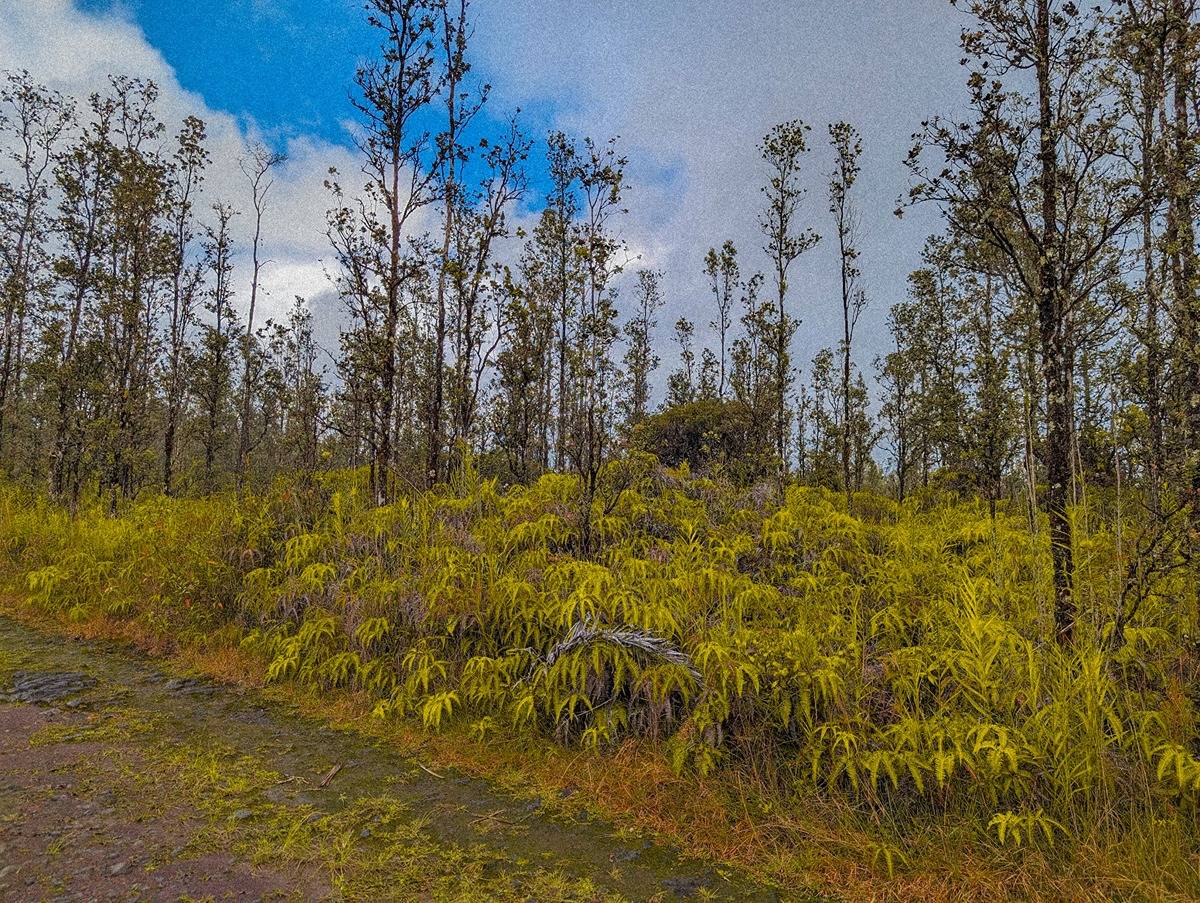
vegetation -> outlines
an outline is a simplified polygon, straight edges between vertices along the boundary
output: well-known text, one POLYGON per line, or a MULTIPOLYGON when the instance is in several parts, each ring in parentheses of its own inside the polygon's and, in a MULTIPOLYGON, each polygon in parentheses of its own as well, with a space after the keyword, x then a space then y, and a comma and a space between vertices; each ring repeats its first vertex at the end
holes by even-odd
POLYGON ((554 475, 507 491, 467 470, 450 487, 375 506, 365 474, 336 474, 284 484, 268 495, 144 501, 116 519, 95 508, 73 516, 11 489, 6 496, 2 541, 12 587, 40 609, 65 620, 113 619, 178 644, 236 644, 256 659, 267 680, 368 693, 378 718, 412 718, 433 732, 457 725, 474 737, 541 735, 603 753, 635 741, 683 774, 743 774, 781 807, 846 807, 878 846, 867 852, 885 872, 913 868, 905 851, 948 821, 1003 861, 1014 847, 1068 855, 1086 845, 1106 851, 1136 878, 1182 894, 1194 893, 1195 797, 1200 788, 1200 763, 1193 751, 1200 727, 1190 693, 1196 658, 1190 578, 1176 573, 1142 596, 1120 578, 1131 561, 1118 530, 1094 527, 1080 544, 1082 631, 1069 649, 1052 642, 1052 569, 1048 551, 1019 513, 990 516, 985 505, 922 495, 900 503, 864 493, 853 497, 856 515, 846 514, 844 493, 794 487, 779 504, 767 488, 743 490, 632 459, 606 470, 594 516, 600 551, 586 560, 573 553, 573 479, 554 475))
POLYGON ((961 118, 931 117, 915 135, 902 208, 933 205, 944 218, 887 321, 893 346, 864 373, 859 318, 870 307, 861 229, 863 140, 850 122, 830 123, 826 148, 800 118, 771 127, 758 147, 760 265, 721 236, 697 262, 710 288, 711 343, 686 315, 673 323, 678 360, 659 386, 663 273, 634 267, 620 228, 631 184, 619 143, 553 132, 536 144, 513 117, 495 134, 481 123, 490 90, 472 73, 468 0, 366 0, 379 51, 359 65, 352 93, 360 174, 329 174, 330 277, 342 310, 337 349, 320 347, 307 301, 263 325, 258 293, 278 153, 249 147, 241 168, 253 226, 249 298, 235 297, 234 205, 206 194, 205 124, 189 116, 169 140, 152 82, 116 77, 81 110, 24 72, 8 74, 0 99, 7 174, 0 188, 0 468, 4 472, 3 563, 15 595, 63 622, 109 619, 163 642, 240 647, 271 681, 370 696, 375 715, 474 735, 549 739, 600 754, 634 746, 689 778, 755 787, 763 826, 800 811, 839 812, 866 837, 874 869, 920 871, 921 837, 946 837, 1008 875, 1036 860, 1040 875, 1099 856, 1108 864, 1077 880, 1107 895, 1198 895, 1200 728, 1196 718, 1200 581, 1200 302, 1193 198, 1200 175, 1200 13, 1192 0, 1128 0, 1095 8, 1057 0, 959 0, 967 99, 961 118), (827 234, 836 245, 840 291, 831 303, 805 297, 798 264, 821 239, 806 203, 821 172, 827 234), (801 367, 792 354, 802 314, 821 302, 841 318, 836 340, 801 367), (544 154, 544 179, 532 184, 532 154, 544 154))

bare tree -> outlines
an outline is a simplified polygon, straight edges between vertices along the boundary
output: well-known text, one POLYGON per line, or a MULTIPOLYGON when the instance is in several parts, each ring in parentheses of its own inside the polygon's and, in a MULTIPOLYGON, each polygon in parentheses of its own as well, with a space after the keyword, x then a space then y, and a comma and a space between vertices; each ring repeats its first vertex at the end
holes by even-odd
POLYGON ((272 170, 286 161, 286 155, 273 151, 260 142, 252 146, 248 155, 239 160, 239 166, 250 186, 254 221, 251 248, 251 260, 252 266, 248 312, 242 344, 242 365, 237 472, 239 486, 244 485, 248 468, 251 449, 250 424, 253 389, 251 367, 253 358, 254 324, 262 268, 265 262, 260 257, 263 219, 267 208, 267 196, 273 184, 272 170))

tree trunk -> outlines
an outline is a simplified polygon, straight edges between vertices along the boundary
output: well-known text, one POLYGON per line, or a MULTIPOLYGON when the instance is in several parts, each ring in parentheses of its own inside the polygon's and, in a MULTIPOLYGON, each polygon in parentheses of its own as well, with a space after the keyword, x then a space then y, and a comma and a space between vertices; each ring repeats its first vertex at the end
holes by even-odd
POLYGON ((1038 303, 1044 374, 1047 390, 1047 444, 1046 461, 1048 484, 1045 500, 1049 518, 1053 573, 1055 634, 1061 645, 1072 643, 1076 616, 1076 606, 1073 593, 1073 536, 1068 504, 1071 475, 1071 439, 1073 416, 1071 404, 1072 345, 1068 334, 1069 320, 1060 279, 1060 238, 1057 226, 1059 181, 1056 125, 1052 108, 1050 0, 1038 0, 1036 25, 1039 116, 1041 213, 1042 217, 1038 303))

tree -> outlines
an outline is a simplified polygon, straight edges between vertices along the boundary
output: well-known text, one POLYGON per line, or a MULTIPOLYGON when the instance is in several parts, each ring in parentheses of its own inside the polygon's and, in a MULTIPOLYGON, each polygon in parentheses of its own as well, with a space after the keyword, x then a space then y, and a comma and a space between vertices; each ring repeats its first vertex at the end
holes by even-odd
MULTIPOLYGON (((438 4, 443 69, 441 91, 446 113, 445 128, 437 137, 437 165, 443 214, 443 233, 436 291, 436 322, 434 339, 433 392, 430 416, 426 481, 432 486, 441 474, 445 385, 445 348, 447 337, 447 281, 462 281, 467 262, 453 260, 452 244, 465 233, 456 223, 456 216, 467 207, 462 196, 462 171, 470 156, 463 140, 463 132, 486 102, 490 87, 485 84, 475 97, 462 88, 471 68, 466 55, 471 30, 468 18, 469 0, 441 0, 438 4)), ((470 366, 462 348, 463 334, 460 326, 458 339, 459 355, 455 376, 459 399, 456 419, 461 439, 466 432, 461 422, 469 407, 465 383, 470 366)), ((485 234, 477 244, 485 261, 490 247, 492 224, 499 222, 493 214, 484 218, 485 234)), ((504 196, 513 167, 507 166, 502 177, 500 214, 507 200, 504 196)), ((458 296, 461 305, 465 296, 460 285, 458 296)), ((472 302, 478 299, 477 291, 471 297, 472 302)), ((459 324, 465 320, 460 309, 459 324)))
MULTIPOLYGON (((549 392, 552 379, 552 352, 555 330, 554 308, 540 292, 536 276, 526 270, 524 281, 517 282, 508 273, 503 283, 505 302, 504 320, 508 324, 507 341, 496 356, 496 386, 493 416, 496 441, 503 451, 511 477, 518 482, 528 482, 549 466, 549 447, 548 436, 550 415, 549 392)), ((527 256, 522 263, 528 267, 534 259, 527 256)))
POLYGON ((556 300, 558 318, 557 377, 557 409, 555 466, 561 469, 567 467, 567 440, 570 412, 570 390, 569 369, 571 343, 571 324, 577 310, 577 293, 582 276, 582 268, 574 244, 572 229, 580 208, 577 195, 579 172, 578 151, 574 142, 563 133, 558 131, 549 133, 547 157, 551 189, 547 196, 547 214, 542 218, 543 244, 552 255, 553 288, 556 300))
POLYGON ((249 184, 254 218, 251 246, 251 280, 247 318, 242 338, 242 364, 237 462, 238 486, 244 485, 251 451, 250 422, 253 389, 251 365, 253 360, 254 326, 261 272, 264 262, 260 257, 263 218, 267 208, 267 198, 273 183, 272 171, 286 160, 286 155, 271 150, 260 142, 251 147, 248 155, 239 160, 239 166, 249 184))
POLYGON ((592 509, 599 485, 600 474, 608 458, 612 434, 618 376, 611 352, 618 336, 612 282, 622 269, 616 256, 623 246, 610 230, 612 218, 622 212, 626 159, 617 152, 615 138, 600 147, 587 138, 576 171, 581 193, 581 220, 576 230, 575 242, 584 272, 584 289, 573 357, 569 458, 580 482, 579 538, 582 555, 593 552, 592 509))
POLYGON ((1163 318, 1164 273, 1159 260, 1163 237, 1155 233, 1162 203, 1161 181, 1167 147, 1161 124, 1167 87, 1167 48, 1171 40, 1172 26, 1169 5, 1173 0, 1126 0, 1116 22, 1110 50, 1118 68, 1114 81, 1130 134, 1128 155, 1133 159, 1141 200, 1140 215, 1141 291, 1132 294, 1128 325, 1142 348, 1143 371, 1135 393, 1144 401, 1148 423, 1146 466, 1149 500, 1154 511, 1161 511, 1160 494, 1166 474, 1166 342, 1163 318))
POLYGON ((171 174, 170 218, 172 241, 170 264, 171 302, 166 330, 166 357, 163 376, 165 400, 162 472, 163 492, 169 495, 173 493, 177 438, 186 389, 184 368, 190 329, 194 324, 196 308, 203 277, 203 262, 191 259, 195 233, 194 210, 195 197, 202 184, 209 156, 204 146, 205 124, 197 118, 188 116, 178 137, 171 174))
POLYGON ((22 372, 31 319, 41 315, 50 287, 51 230, 52 226, 50 194, 59 147, 74 122, 73 105, 56 92, 34 82, 27 71, 8 73, 0 92, 0 141, 9 147, 8 158, 13 180, 0 178, 0 296, 2 315, 0 342, 0 461, 13 473, 10 437, 17 427, 22 390, 22 372))
POLYGON ((775 308, 776 326, 770 347, 774 358, 774 432, 781 476, 787 472, 789 423, 787 400, 791 383, 790 344, 796 321, 786 313, 789 272, 795 261, 818 242, 819 236, 811 230, 800 229, 796 222, 799 204, 805 193, 801 180, 801 161, 809 149, 807 143, 808 126, 798 119, 777 124, 770 130, 759 147, 768 170, 768 182, 762 188, 766 201, 766 208, 760 217, 760 226, 766 239, 765 251, 771 260, 776 290, 775 308))
POLYGON ((1192 109, 1197 100, 1195 49, 1196 35, 1194 0, 1170 0, 1167 19, 1169 37, 1166 50, 1166 64, 1171 80, 1168 119, 1165 125, 1167 144, 1164 165, 1167 212, 1164 240, 1169 264, 1176 332, 1176 356, 1183 387, 1181 397, 1186 454, 1182 477, 1190 498, 1189 510, 1193 535, 1200 535, 1200 294, 1197 290, 1196 236, 1192 201, 1197 186, 1194 126, 1191 121, 1192 109))
POLYGON ((59 296, 52 309, 51 322, 41 338, 50 362, 49 371, 55 410, 48 483, 51 497, 77 506, 81 492, 83 461, 88 430, 83 411, 90 379, 96 363, 87 315, 96 300, 102 262, 108 242, 109 209, 117 173, 117 156, 113 136, 113 121, 117 103, 94 93, 89 99, 90 121, 59 160, 54 174, 60 196, 57 223, 60 243, 54 266, 59 282, 59 296))
POLYGON ((279 403, 275 457, 286 466, 309 474, 319 467, 320 447, 327 401, 323 375, 317 364, 319 351, 313 332, 313 316, 303 298, 296 297, 285 321, 278 323, 268 321, 267 348, 272 364, 264 369, 278 374, 279 384, 277 394, 279 403))
POLYGON ((674 327, 675 340, 679 347, 680 367, 668 377, 668 407, 687 403, 695 399, 696 395, 695 360, 695 353, 693 348, 694 326, 690 320, 680 317, 674 327))
POLYGON ((717 331, 719 344, 719 374, 717 394, 720 399, 724 399, 727 386, 727 337, 731 324, 731 315, 736 291, 740 281, 740 270, 737 260, 737 250, 732 241, 726 240, 719 252, 714 248, 710 248, 705 257, 705 269, 717 309, 717 318, 709 324, 717 331))
POLYGON ((100 488, 108 493, 114 510, 120 500, 132 498, 148 475, 146 446, 149 436, 152 377, 158 353, 157 321, 164 305, 163 288, 171 269, 174 243, 166 220, 170 195, 170 164, 162 156, 160 141, 165 127, 156 115, 158 89, 152 82, 124 77, 112 78, 114 176, 108 210, 105 271, 96 309, 99 327, 95 345, 99 360, 99 378, 103 396, 97 439, 104 462, 100 488))
POLYGON ((635 307, 634 313, 623 329, 628 343, 624 358, 627 390, 624 402, 625 424, 630 427, 636 426, 647 416, 650 393, 650 374, 659 366, 660 358, 654 351, 653 334, 657 326, 657 315, 664 303, 660 288, 661 272, 643 269, 638 272, 635 307))
POLYGON ((201 405, 201 420, 198 428, 203 452, 203 476, 205 488, 210 491, 215 488, 217 457, 225 448, 232 390, 233 358, 237 328, 232 309, 232 242, 229 227, 235 212, 226 205, 218 204, 213 207, 216 223, 207 229, 205 240, 205 262, 212 281, 206 296, 205 308, 212 318, 202 326, 202 335, 196 362, 194 390, 201 405))
POLYGON ((965 55, 976 63, 968 82, 977 122, 964 124, 935 119, 925 127, 908 161, 915 178, 912 199, 940 201, 954 231, 988 245, 1004 257, 1038 312, 1043 377, 1046 389, 1046 464, 1048 484, 1044 499, 1049 516, 1055 599, 1055 635, 1064 644, 1072 641, 1076 612, 1073 590, 1073 537, 1069 511, 1073 423, 1072 392, 1074 356, 1073 313, 1079 301, 1112 276, 1104 259, 1114 237, 1124 231, 1141 206, 1140 197, 1119 173, 1114 115, 1103 102, 1101 18, 1097 12, 1050 0, 951 0, 972 12, 978 26, 963 33, 965 55), (932 166, 922 161, 921 147, 935 148, 942 161, 932 166))
POLYGON ((885 394, 879 415, 887 425, 886 432, 890 435, 891 453, 898 498, 902 503, 906 497, 916 444, 914 435, 915 429, 914 397, 916 393, 916 376, 913 362, 904 347, 901 329, 893 317, 889 316, 889 327, 895 343, 895 349, 876 361, 879 382, 885 394))
POLYGON ((851 426, 852 384, 852 345, 855 328, 866 303, 865 293, 859 284, 860 272, 856 262, 858 258, 859 220, 849 194, 860 172, 861 140, 855 129, 846 122, 838 122, 829 126, 830 141, 836 153, 835 167, 829 181, 830 211, 833 215, 838 243, 843 331, 841 344, 842 450, 843 487, 849 504, 851 490, 852 450, 851 426))
POLYGON ((484 143, 484 164, 487 172, 477 198, 461 195, 462 206, 455 218, 456 224, 451 284, 455 301, 450 329, 454 351, 451 390, 452 428, 455 441, 469 446, 477 419, 485 377, 502 342, 506 326, 504 320, 505 304, 493 256, 496 244, 508 236, 507 211, 523 198, 527 189, 524 166, 531 144, 513 119, 504 140, 493 145, 484 143), (494 304, 490 317, 484 305, 489 296, 494 304))
MULTIPOLYGON (((356 140, 367 182, 365 204, 348 199, 334 172, 328 182, 336 203, 329 215, 329 235, 340 271, 337 287, 356 325, 345 335, 352 346, 358 379, 372 386, 371 415, 364 434, 371 456, 371 491, 379 504, 393 495, 398 374, 398 356, 404 286, 419 277, 423 266, 410 251, 407 229, 412 216, 435 199, 434 174, 421 164, 429 139, 418 118, 436 96, 438 87, 434 72, 435 4, 430 0, 367 0, 368 22, 380 35, 379 58, 360 64, 355 77, 357 95, 352 102, 363 120, 356 140)), ((432 429, 426 441, 437 441, 432 429)))

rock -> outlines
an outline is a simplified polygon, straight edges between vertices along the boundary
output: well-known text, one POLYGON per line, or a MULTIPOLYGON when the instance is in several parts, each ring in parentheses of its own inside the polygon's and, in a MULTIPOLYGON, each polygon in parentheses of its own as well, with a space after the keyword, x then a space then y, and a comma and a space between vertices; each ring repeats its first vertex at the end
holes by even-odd
POLYGON ((173 678, 166 681, 163 685, 165 689, 171 692, 203 697, 212 695, 220 692, 220 687, 196 678, 173 678))
POLYGON ((121 861, 111 866, 108 873, 112 876, 119 876, 124 874, 128 871, 129 865, 127 861, 121 861))
POLYGON ((233 814, 233 818, 236 820, 242 821, 250 819, 253 814, 251 810, 247 809, 239 809, 233 814))
POLYGON ((372 831, 369 827, 365 827, 360 831, 359 836, 362 838, 368 838, 372 836, 372 831))
POLYGON ((690 897, 696 895, 700 890, 708 885, 708 881, 702 878, 692 877, 677 877, 665 879, 662 883, 665 888, 679 897, 690 897))
POLYGON ((10 686, 7 690, 0 694, 0 698, 28 704, 44 704, 64 699, 75 695, 96 685, 96 679, 80 672, 41 672, 19 671, 13 674, 10 686))

